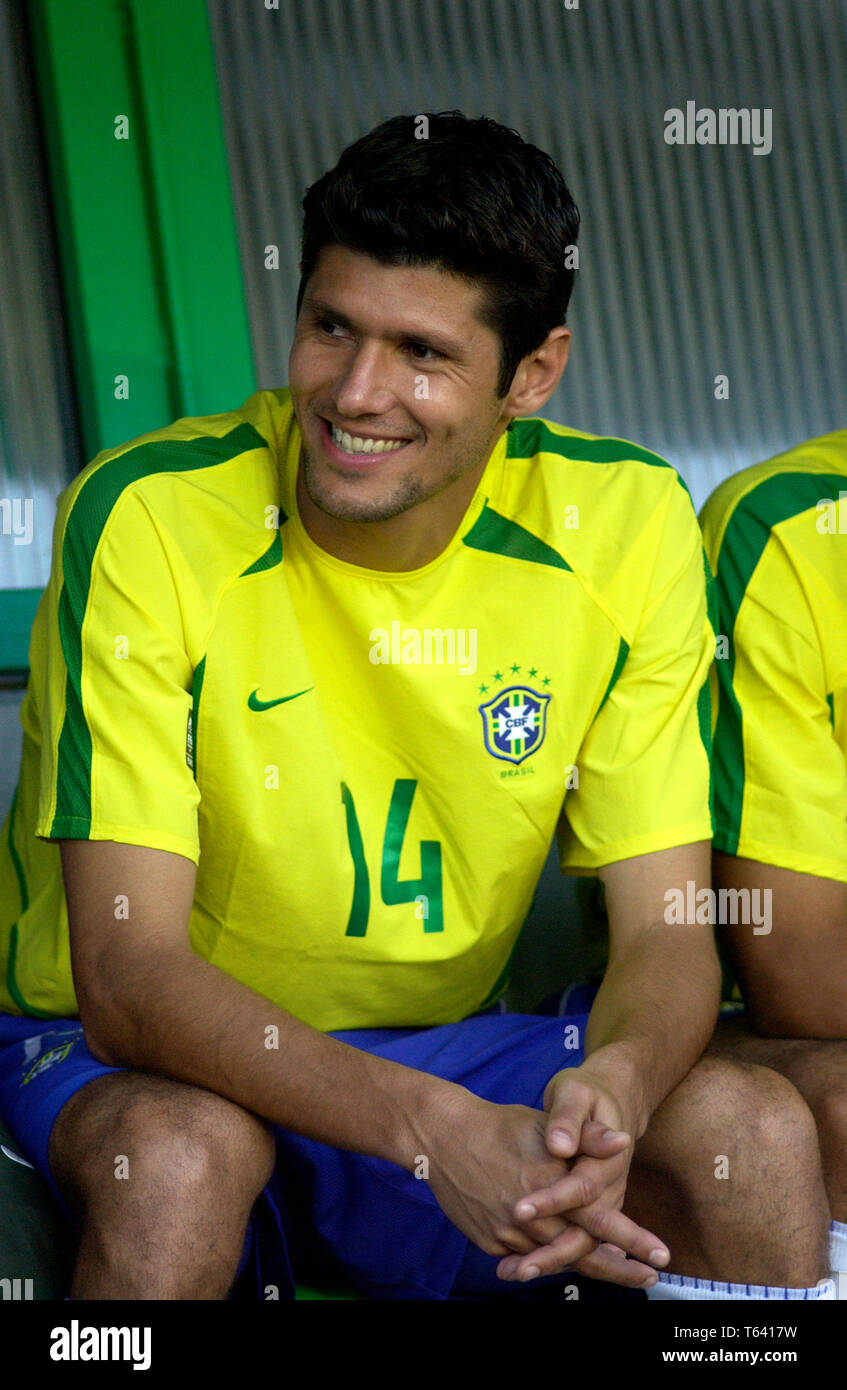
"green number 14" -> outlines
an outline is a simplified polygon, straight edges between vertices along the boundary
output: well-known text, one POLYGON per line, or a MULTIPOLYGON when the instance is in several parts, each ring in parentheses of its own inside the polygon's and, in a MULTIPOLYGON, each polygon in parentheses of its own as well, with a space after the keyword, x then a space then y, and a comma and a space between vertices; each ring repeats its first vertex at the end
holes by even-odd
MULTIPOLYGON (((415 779, 397 779, 394 784, 383 843, 380 882, 382 900, 387 906, 413 902, 421 904, 425 932, 443 931, 442 863, 440 842, 431 840, 420 841, 421 878, 400 880, 399 873, 401 852, 417 783, 415 779)), ((353 899, 345 934, 349 936, 364 936, 367 930, 370 902, 370 883, 360 828, 352 794, 346 784, 341 782, 341 797, 345 808, 348 838, 354 865, 354 886, 353 899)))

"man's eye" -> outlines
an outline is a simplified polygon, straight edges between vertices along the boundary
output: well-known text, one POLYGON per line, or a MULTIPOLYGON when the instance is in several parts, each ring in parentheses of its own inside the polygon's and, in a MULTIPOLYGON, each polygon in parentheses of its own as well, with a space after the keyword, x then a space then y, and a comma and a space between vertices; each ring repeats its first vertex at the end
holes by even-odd
POLYGON ((405 345, 411 350, 413 355, 417 355, 417 351, 432 354, 426 359, 418 358, 418 360, 436 360, 442 357, 443 354, 425 344, 414 342, 410 342, 405 345))
POLYGON ((340 326, 333 321, 325 319, 319 319, 317 322, 317 326, 323 331, 329 332, 332 337, 331 330, 340 326))

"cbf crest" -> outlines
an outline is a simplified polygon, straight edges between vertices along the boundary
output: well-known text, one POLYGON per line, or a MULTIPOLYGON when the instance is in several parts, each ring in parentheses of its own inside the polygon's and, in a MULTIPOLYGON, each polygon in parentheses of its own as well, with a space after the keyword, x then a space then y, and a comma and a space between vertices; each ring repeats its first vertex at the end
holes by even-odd
POLYGON ((492 699, 478 707, 483 720, 485 747, 494 757, 518 764, 535 752, 543 743, 546 732, 546 712, 551 696, 537 691, 525 685, 515 685, 500 692, 492 699))

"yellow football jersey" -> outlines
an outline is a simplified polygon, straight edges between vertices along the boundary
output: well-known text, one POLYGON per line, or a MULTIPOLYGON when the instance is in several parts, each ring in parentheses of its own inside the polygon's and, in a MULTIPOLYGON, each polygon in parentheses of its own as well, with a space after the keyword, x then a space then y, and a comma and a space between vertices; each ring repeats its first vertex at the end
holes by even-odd
POLYGON ((708 556, 717 581, 719 638, 714 673, 714 846, 725 853, 847 883, 847 430, 812 440, 729 478, 710 496, 701 517, 708 556))
POLYGON ((7 960, 0 1008, 46 1016, 76 1016, 58 839, 87 838, 150 846, 184 855, 198 864, 189 940, 199 955, 319 1029, 431 1025, 459 1020, 498 998, 507 986, 511 957, 557 825, 563 870, 588 875, 607 862, 710 837, 708 671, 713 651, 702 540, 688 492, 673 469, 636 444, 592 437, 537 418, 516 420, 501 435, 451 542, 429 565, 401 574, 367 569, 328 555, 307 535, 295 500, 301 441, 287 389, 257 391, 235 412, 184 420, 96 456, 59 498, 51 575, 32 630, 21 776, 0 854, 0 952, 7 960))

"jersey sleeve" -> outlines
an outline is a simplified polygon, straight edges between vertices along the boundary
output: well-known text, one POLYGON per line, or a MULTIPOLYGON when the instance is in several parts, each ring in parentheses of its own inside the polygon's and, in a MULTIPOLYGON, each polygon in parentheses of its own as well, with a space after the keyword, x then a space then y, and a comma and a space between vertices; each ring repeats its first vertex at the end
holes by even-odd
POLYGON ((712 582, 696 517, 686 491, 677 482, 657 540, 656 557, 641 614, 629 650, 621 638, 622 665, 582 744, 573 786, 566 795, 557 831, 561 871, 589 875, 608 863, 712 837, 710 802, 710 742, 711 708, 709 672, 714 652, 714 632, 708 602, 712 582))
POLYGON ((726 659, 716 661, 717 713, 714 737, 715 848, 726 853, 805 873, 847 881, 847 765, 833 730, 833 706, 827 695, 825 669, 816 622, 794 559, 776 532, 772 532, 737 608, 731 601, 735 557, 722 547, 717 585, 721 629, 728 637, 726 659))
MULTIPOLYGON (((173 551, 138 488, 126 487, 107 511, 96 492, 77 491, 62 527, 62 511, 57 516, 45 638, 40 651, 40 682, 46 692, 42 717, 39 801, 35 832, 39 838, 109 840, 172 851, 199 862, 198 808, 199 792, 187 752, 194 672, 186 647, 184 608, 186 597, 178 592, 173 551)), ((96 473, 86 486, 96 490, 96 473)))

